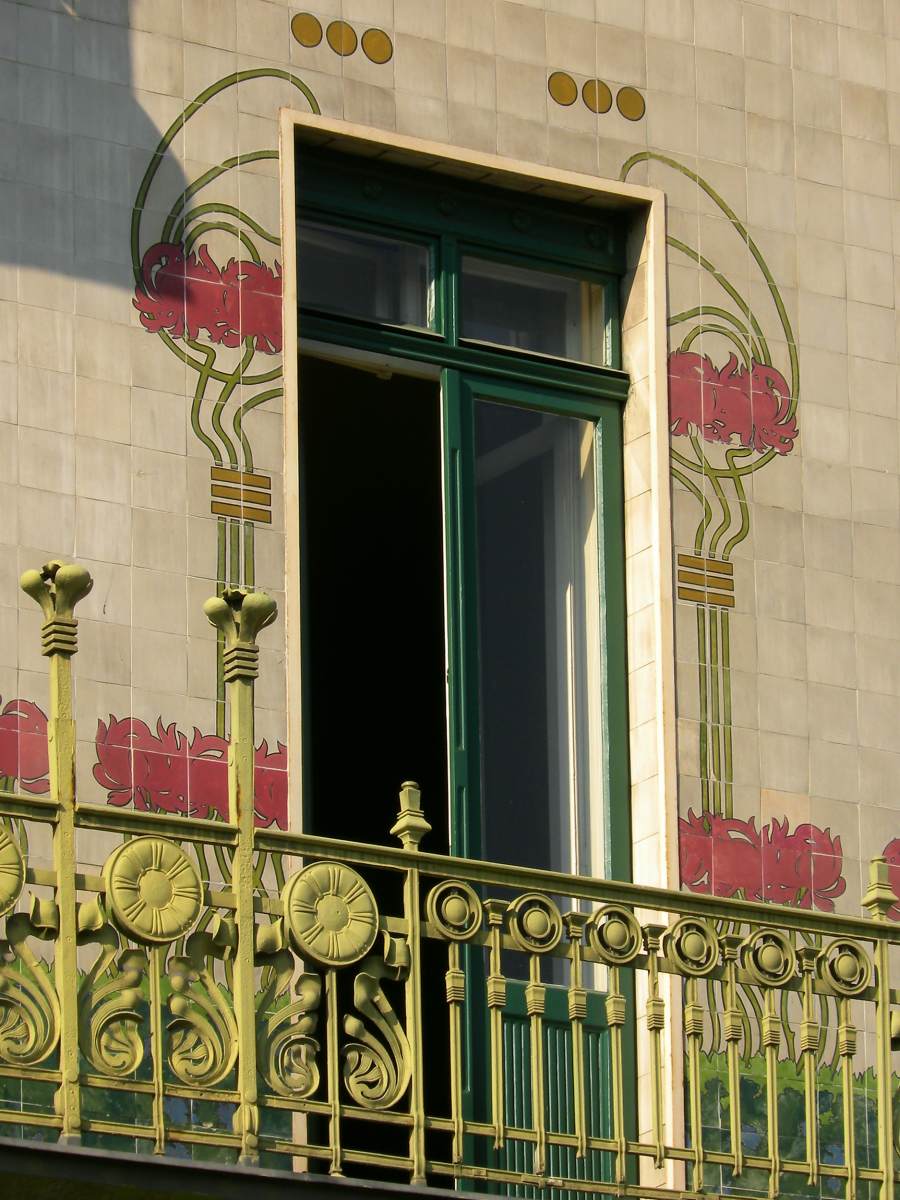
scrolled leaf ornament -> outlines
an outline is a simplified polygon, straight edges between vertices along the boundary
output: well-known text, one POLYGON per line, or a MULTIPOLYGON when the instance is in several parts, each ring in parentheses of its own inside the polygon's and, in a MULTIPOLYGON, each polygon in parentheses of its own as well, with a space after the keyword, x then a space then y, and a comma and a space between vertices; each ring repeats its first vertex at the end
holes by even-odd
POLYGON ((169 1040, 169 1065, 179 1080, 191 1086, 214 1087, 228 1076, 237 1060, 239 1039, 237 1025, 229 999, 216 980, 214 963, 216 959, 230 956, 233 924, 216 918, 211 931, 197 931, 188 938, 184 955, 170 959, 167 972, 171 989, 168 1005, 171 1017, 167 1025, 169 1040))
POLYGON ((745 939, 741 947, 740 956, 742 965, 754 983, 768 987, 781 987, 797 973, 797 958, 795 950, 785 935, 774 929, 758 929, 745 939))
POLYGON ((873 969, 870 959, 861 946, 851 939, 841 938, 831 942, 819 957, 817 964, 819 975, 835 992, 844 997, 858 996, 870 986, 873 978, 873 969))
POLYGON ((260 1071, 269 1087, 279 1095, 296 1099, 308 1098, 318 1090, 320 1078, 317 1057, 320 1048, 319 1043, 312 1035, 316 1029, 322 986, 320 977, 313 973, 301 973, 294 987, 296 999, 283 1007, 267 1014, 272 1002, 287 991, 295 967, 291 953, 285 950, 275 955, 271 967, 273 975, 270 985, 259 998, 257 1006, 257 1055, 260 1071))
POLYGON ((683 917, 667 930, 663 937, 662 944, 664 952, 674 963, 680 972, 689 977, 702 977, 710 975, 719 964, 721 951, 719 939, 714 929, 704 921, 691 917, 683 917))
POLYGON ((642 950, 643 940, 641 926, 629 910, 619 905, 606 905, 593 914, 588 924, 587 933, 589 944, 603 962, 612 966, 624 965, 633 961, 642 950))
POLYGON ((534 953, 548 953, 558 945, 563 933, 563 924, 559 910, 553 901, 540 893, 528 892, 520 895, 510 905, 508 911, 510 932, 517 946, 524 951, 534 953))
POLYGON ((0 918, 10 911, 16 904, 25 882, 25 866, 23 857, 17 844, 7 829, 0 827, 0 918))
POLYGON ((361 1107, 372 1110, 382 1110, 392 1107, 403 1097, 409 1085, 412 1069, 412 1055, 406 1032, 380 984, 383 978, 402 979, 408 968, 408 954, 394 952, 388 940, 384 957, 372 956, 365 960, 354 982, 354 1005, 359 1012, 370 1021, 381 1035, 382 1041, 374 1036, 363 1021, 350 1013, 344 1017, 344 1030, 353 1040, 342 1049, 344 1083, 351 1096, 361 1107))
POLYGON ((465 882, 456 880, 445 880, 430 890, 426 902, 426 915, 428 922, 438 930, 441 936, 453 941, 466 941, 476 936, 482 925, 483 907, 479 898, 473 888, 465 882))
POLYGON ((108 858, 103 871, 108 905, 117 925, 128 935, 144 944, 167 944, 189 931, 200 915, 203 896, 202 884, 194 866, 180 847, 167 839, 145 836, 123 844, 108 858))
POLYGON ((35 956, 27 942, 31 938, 52 939, 58 934, 58 925, 52 907, 34 901, 31 914, 17 913, 8 917, 6 923, 6 941, 0 941, 0 1062, 15 1067, 30 1067, 41 1063, 53 1053, 59 1040, 60 1014, 57 992, 47 966, 35 956))
POLYGON ((115 970, 112 965, 120 946, 119 935, 105 919, 100 897, 79 910, 79 945, 98 943, 100 948, 94 962, 83 978, 78 988, 79 1040, 81 1052, 97 1073, 115 1078, 126 1078, 138 1069, 144 1058, 143 1021, 143 981, 147 968, 147 955, 141 950, 127 949, 119 955, 115 970))
POLYGON ((356 871, 342 863, 324 861, 311 864, 293 876, 284 887, 282 895, 285 922, 300 953, 328 966, 337 967, 354 963, 366 955, 374 943, 378 928, 379 915, 374 895, 366 883, 356 871))

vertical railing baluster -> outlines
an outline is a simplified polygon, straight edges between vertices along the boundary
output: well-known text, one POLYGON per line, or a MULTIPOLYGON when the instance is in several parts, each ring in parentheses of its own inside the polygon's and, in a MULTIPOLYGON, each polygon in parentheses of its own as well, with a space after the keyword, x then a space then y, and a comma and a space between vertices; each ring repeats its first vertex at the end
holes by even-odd
POLYGON ((238 1028, 239 1046, 237 1069, 240 1100, 233 1124, 241 1139, 240 1162, 248 1165, 258 1161, 259 1114, 256 1056, 254 870, 255 796, 254 785, 254 681, 258 674, 259 649, 255 641, 260 631, 276 619, 276 604, 266 593, 228 588, 222 596, 209 599, 203 607, 209 620, 224 636, 223 666, 231 719, 228 761, 229 822, 237 827, 238 838, 231 869, 231 885, 236 905, 237 946, 233 972, 235 1016, 238 1028))
POLYGON ((149 984, 150 1033, 150 1048, 153 1090, 152 1101, 152 1121, 154 1132, 154 1154, 164 1154, 166 1136, 164 1096, 165 1091, 162 986, 166 948, 162 946, 154 946, 150 949, 148 966, 149 984))
POLYGON ((742 1034, 742 1023, 737 992, 737 960, 742 938, 736 935, 726 935, 722 939, 725 974, 726 1008, 724 1016, 724 1030, 729 1086, 730 1137, 732 1152, 732 1173, 739 1177, 743 1171, 743 1153, 740 1087, 739 1044, 742 1034))
POLYGON ((540 956, 532 952, 529 956, 529 981, 525 989, 526 1010, 530 1024, 532 1119, 535 1136, 532 1170, 537 1175, 543 1175, 546 1170, 546 1132, 545 1109, 543 1018, 545 1007, 546 988, 541 981, 540 956))
POLYGON ((857 1188, 856 1140, 853 1068, 853 1060, 857 1046, 857 1031, 851 1019, 851 1001, 844 997, 839 1000, 839 1014, 838 1043, 841 1060, 841 1074, 845 1164, 848 1172, 847 1178, 846 1195, 847 1200, 855 1200, 857 1188))
MULTIPOLYGON (((412 1125, 410 1136, 411 1184, 424 1184, 426 1163, 423 1034, 421 983, 422 925, 420 898, 420 873, 417 867, 408 867, 404 883, 404 909, 409 938, 410 966, 406 981, 407 1034, 413 1059, 410 1098, 412 1125)), ((400 790, 400 811, 390 833, 399 838, 405 850, 416 852, 422 839, 432 828, 421 812, 421 797, 418 784, 405 781, 400 790)))
POLYGON ((703 1010, 697 1000, 698 982, 696 978, 691 977, 686 980, 685 987, 686 1002, 684 1012, 684 1028, 687 1042, 689 1106, 693 1163, 692 1174, 692 1186, 695 1193, 703 1189, 704 1161, 702 1111, 701 1062, 703 1027, 703 1010))
POLYGON ((460 948, 457 942, 451 940, 448 944, 448 967, 445 978, 449 1017, 451 1118, 453 1131, 452 1150, 452 1161, 459 1164, 463 1158, 464 1124, 462 1102, 462 1008, 465 1000, 466 986, 465 976, 460 966, 460 948))
POLYGON ((334 1176, 342 1176, 342 1141, 340 1091, 341 1082, 339 1036, 339 1010, 336 971, 332 968, 328 968, 326 978, 326 1058, 328 1082, 328 1101, 330 1113, 329 1126, 329 1139, 331 1154, 329 1173, 334 1176))
POLYGON ((779 1136, 777 1067, 779 1050, 781 1042, 781 1022, 776 1010, 775 989, 767 986, 764 991, 764 1011, 762 1023, 762 1042, 764 1048, 766 1079, 767 1133, 770 1168, 768 1194, 771 1200, 777 1197, 781 1170, 779 1136))
POLYGON ((62 1122, 60 1142, 77 1144, 81 1136, 80 1060, 79 1055, 77 945, 75 802, 75 749, 76 741, 72 691, 71 656, 77 652, 77 623, 73 608, 91 589, 93 581, 88 571, 79 565, 50 561, 41 571, 27 570, 20 579, 21 588, 39 604, 44 618, 41 632, 42 652, 49 660, 49 693, 48 746, 50 795, 59 808, 53 835, 53 852, 59 925, 54 972, 60 1008, 60 1086, 54 1104, 62 1122))
POLYGON ((582 942, 588 918, 586 914, 571 911, 563 916, 571 949, 570 984, 568 994, 568 1015, 571 1027, 574 1120, 577 1143, 576 1157, 583 1158, 587 1156, 588 1129, 585 1070, 584 1063, 584 1025, 587 1015, 587 992, 583 985, 582 942))
POLYGON ((646 1020, 649 1037, 651 1103, 651 1125, 654 1147, 654 1165, 662 1169, 665 1159, 663 1128, 663 1104, 661 1040, 665 1025, 665 1004, 659 993, 659 979, 658 956, 665 927, 658 925, 647 925, 644 929, 644 941, 647 954, 648 986, 648 996, 646 1004, 646 1020))
POLYGON ((484 904, 489 926, 489 972, 487 980, 487 1002, 489 1010, 491 1078, 491 1117, 494 1130, 494 1149, 500 1149, 504 1146, 506 1136, 504 1055, 503 1040, 503 1014, 507 999, 507 983, 501 968, 502 929, 507 905, 505 901, 489 899, 484 904))
POLYGON ((612 1110, 612 1136, 616 1146, 615 1181, 623 1184, 626 1179, 625 1092, 622 1039, 626 1015, 626 1000, 621 990, 620 967, 609 966, 609 988, 605 1003, 610 1035, 612 1110))
MULTIPOLYGON (((875 947, 876 990, 876 1077, 879 1159, 882 1176, 879 1200, 893 1200, 895 1160, 894 1135, 892 1048, 890 966, 890 945, 886 939, 878 938, 875 947)), ((869 886, 863 898, 863 904, 874 920, 885 924, 897 899, 890 881, 888 864, 884 858, 875 858, 870 865, 869 886)))
POLYGON ((806 1132, 806 1154, 809 1164, 808 1182, 815 1187, 819 1176, 818 1096, 817 1067, 818 1046, 821 1030, 816 1015, 813 982, 820 951, 812 945, 799 948, 798 957, 802 974, 802 1014, 800 1034, 800 1049, 803 1060, 806 1132))

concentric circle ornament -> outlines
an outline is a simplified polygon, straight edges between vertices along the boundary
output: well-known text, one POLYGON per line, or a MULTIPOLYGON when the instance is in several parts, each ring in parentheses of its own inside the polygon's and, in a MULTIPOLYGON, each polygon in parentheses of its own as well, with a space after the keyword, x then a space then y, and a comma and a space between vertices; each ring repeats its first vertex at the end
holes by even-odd
POLYGON ((776 988, 782 986, 797 973, 797 960, 795 951, 786 936, 776 929, 758 929, 745 940, 740 951, 742 964, 757 984, 776 988))
POLYGON ((829 944, 819 959, 818 966, 820 976, 840 995, 850 997, 859 995, 872 983, 873 973, 871 961, 861 946, 849 939, 836 939, 829 944))
POLYGON ((294 875, 283 888, 282 898, 285 921, 300 952, 327 966, 343 966, 359 960, 371 949, 377 935, 379 916, 374 894, 361 876, 349 866, 337 862, 325 861, 312 864, 294 875))
POLYGON ((23 858, 16 843, 6 829, 0 828, 0 916, 4 915, 13 908, 24 886, 25 876, 25 867, 23 858))
POLYGON ((642 949, 642 934, 640 925, 629 910, 619 905, 607 905, 600 909, 591 917, 588 927, 588 940, 590 945, 602 960, 609 965, 624 965, 634 960, 642 949))
POLYGON ((103 871, 108 906, 118 926, 126 933, 141 943, 166 944, 186 933, 196 922, 202 908, 203 890, 198 873, 186 854, 177 844, 162 838, 146 836, 127 841, 108 858, 103 871))
POLYGON ((666 955, 674 961, 681 973, 694 977, 701 977, 711 974, 718 965, 720 957, 720 946, 718 937, 714 930, 699 918, 683 917, 666 932, 663 939, 663 949, 666 955))
POLYGON ((539 893, 522 893, 511 903, 508 910, 511 935, 518 946, 524 951, 536 953, 545 953, 554 949, 561 939, 563 928, 562 918, 556 905, 548 898, 539 893))
POLYGON ((441 935, 453 941, 466 941, 475 936, 482 925, 483 911, 481 902, 473 888, 462 881, 448 880, 440 883, 431 890, 426 901, 426 914, 428 921, 440 931, 441 935))

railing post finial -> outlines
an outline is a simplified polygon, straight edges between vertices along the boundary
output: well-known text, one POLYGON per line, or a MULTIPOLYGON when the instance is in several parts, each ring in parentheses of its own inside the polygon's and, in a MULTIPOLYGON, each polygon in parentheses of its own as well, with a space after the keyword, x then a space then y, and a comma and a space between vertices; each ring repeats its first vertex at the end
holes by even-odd
POLYGON ((891 908, 898 903, 898 899, 890 883, 889 866, 885 858, 877 857, 870 862, 869 885, 862 899, 862 905, 869 913, 872 918, 878 920, 887 920, 887 915, 891 908))
POLYGON ((396 822, 391 828, 391 834, 398 837, 406 850, 418 850, 420 841, 433 829, 424 816, 421 807, 421 792, 417 783, 408 780, 402 784, 399 795, 400 809, 396 822))
POLYGON ((77 620, 74 616, 75 605, 91 591, 93 580, 88 570, 79 564, 50 560, 41 570, 31 569, 25 571, 20 578, 20 587, 40 605, 44 618, 42 629, 42 652, 46 657, 57 654, 69 656, 77 652, 77 620))

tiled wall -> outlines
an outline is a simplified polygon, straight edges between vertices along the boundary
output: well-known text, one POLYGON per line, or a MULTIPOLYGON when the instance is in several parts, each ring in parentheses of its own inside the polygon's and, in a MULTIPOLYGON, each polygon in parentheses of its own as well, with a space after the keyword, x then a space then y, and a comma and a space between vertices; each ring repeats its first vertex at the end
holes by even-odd
MULTIPOLYGON (((219 754, 215 641, 199 607, 220 580, 252 580, 281 598, 284 582, 281 348, 271 309, 279 290, 277 116, 280 105, 544 165, 657 186, 668 193, 669 289, 680 797, 684 878, 695 886, 857 911, 862 863, 887 849, 900 869, 900 449, 897 414, 894 256, 900 192, 900 6, 890 0, 320 0, 308 7, 266 0, 0 1, 0 437, 0 695, 47 707, 36 616, 15 590, 18 571, 53 556, 77 556, 94 570, 96 588, 84 605, 78 691, 83 795, 189 808, 193 757, 219 754), (190 275, 193 299, 181 313, 166 307, 159 268, 190 275), (187 237, 188 268, 172 257, 187 237), (105 759, 93 745, 100 715, 105 759), (114 755, 129 738, 135 754, 114 755)), ((282 770, 286 737, 283 634, 266 634, 260 694, 261 769, 282 770)), ((39 713, 21 704, 1 714, 3 747, 39 713)), ((10 750, 0 770, 25 776, 10 750)))

